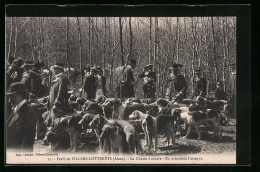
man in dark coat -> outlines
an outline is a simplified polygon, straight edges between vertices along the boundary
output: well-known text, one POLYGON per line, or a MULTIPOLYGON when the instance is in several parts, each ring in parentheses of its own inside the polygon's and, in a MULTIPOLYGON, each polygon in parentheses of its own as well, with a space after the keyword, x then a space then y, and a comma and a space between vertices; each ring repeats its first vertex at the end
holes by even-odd
POLYGON ((130 58, 129 63, 125 68, 123 72, 123 79, 121 83, 121 87, 120 91, 121 95, 120 97, 122 98, 126 98, 135 97, 134 88, 135 81, 134 80, 133 70, 136 66, 136 61, 135 59, 131 59, 130 58))
POLYGON ((13 59, 12 63, 7 70, 6 75, 6 85, 7 89, 9 87, 11 83, 16 82, 20 82, 22 77, 23 69, 21 67, 23 64, 24 63, 22 59, 20 58, 18 58, 14 60, 13 59))
POLYGON ((194 93, 196 97, 198 96, 205 97, 206 95, 207 83, 206 78, 202 76, 202 72, 201 68, 199 68, 195 71, 196 77, 194 85, 194 93))
POLYGON ((106 91, 105 86, 106 82, 106 78, 107 77, 103 76, 103 72, 101 67, 99 65, 97 68, 96 83, 97 87, 96 88, 96 99, 100 98, 98 97, 106 96, 106 91))
POLYGON ((68 78, 64 73, 64 66, 62 63, 58 63, 50 68, 53 74, 53 77, 51 81, 51 85, 49 97, 49 104, 51 109, 56 110, 61 110, 61 111, 70 113, 72 111, 70 107, 69 108, 68 100, 70 95, 69 95, 68 91, 70 83, 69 79, 68 78))
POLYGON ((144 70, 139 76, 139 78, 143 78, 144 80, 144 87, 143 85, 144 97, 147 98, 155 98, 156 86, 155 87, 156 77, 156 73, 152 71, 153 64, 149 64, 145 66, 144 70))
POLYGON ((24 72, 22 76, 21 83, 23 83, 25 86, 27 91, 33 94, 37 97, 40 97, 41 93, 41 86, 42 80, 40 71, 36 70, 34 67, 35 64, 31 61, 25 61, 25 62, 22 67, 23 69, 24 67, 24 72))
POLYGON ((227 94, 223 89, 223 83, 221 82, 217 82, 217 87, 215 91, 215 99, 218 100, 227 100, 227 94))
POLYGON ((96 93, 96 86, 97 88, 96 81, 96 72, 97 72, 96 68, 92 67, 94 68, 91 68, 90 74, 86 74, 86 75, 83 87, 84 89, 84 93, 86 93, 87 97, 87 99, 91 100, 95 99, 96 93))
POLYGON ((166 93, 166 99, 171 100, 173 100, 173 98, 175 102, 181 102, 186 96, 187 86, 186 81, 184 77, 180 72, 180 68, 184 65, 180 64, 177 64, 175 63, 168 69, 170 70, 169 81, 170 83, 166 93), (175 97, 175 99, 174 98, 172 97, 175 97))
POLYGON ((11 84, 9 89, 6 94, 9 98, 12 105, 14 106, 12 114, 9 117, 6 122, 6 147, 12 149, 21 149, 23 150, 32 152, 33 151, 33 147, 36 129, 37 114, 36 116, 36 114, 28 103, 26 99, 28 96, 26 92, 25 85, 19 82, 16 82, 11 84))

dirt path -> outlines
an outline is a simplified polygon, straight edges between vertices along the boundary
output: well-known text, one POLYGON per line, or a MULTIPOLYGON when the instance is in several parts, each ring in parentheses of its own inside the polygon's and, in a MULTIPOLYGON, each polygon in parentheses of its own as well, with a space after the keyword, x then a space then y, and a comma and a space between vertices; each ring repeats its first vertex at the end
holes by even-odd
MULTIPOLYGON (((221 140, 218 138, 213 138, 213 132, 207 132, 209 133, 202 132, 202 138, 201 140, 197 140, 197 135, 194 131, 191 135, 189 139, 184 138, 180 138, 177 134, 176 137, 176 142, 178 146, 178 148, 169 147, 165 147, 166 143, 165 141, 164 143, 165 138, 161 135, 159 136, 158 143, 158 150, 157 154, 160 155, 171 155, 194 154, 200 153, 213 154, 217 154, 230 152, 231 153, 235 153, 236 151, 236 129, 235 120, 231 121, 234 125, 225 126, 221 126, 223 134, 223 139, 221 140)), ((86 141, 85 140, 85 145, 82 147, 77 149, 77 152, 95 153, 97 151, 98 145, 95 141, 90 142, 86 141)), ((35 141, 34 152, 39 152, 44 153, 49 151, 49 146, 44 146, 42 141, 35 141)), ((144 138, 142 138, 141 141, 144 146, 145 143, 144 138)), ((95 140, 93 136, 91 140, 95 140)), ((147 151, 147 147, 143 148, 147 151)), ((66 151, 67 150, 63 150, 62 152, 66 151)))

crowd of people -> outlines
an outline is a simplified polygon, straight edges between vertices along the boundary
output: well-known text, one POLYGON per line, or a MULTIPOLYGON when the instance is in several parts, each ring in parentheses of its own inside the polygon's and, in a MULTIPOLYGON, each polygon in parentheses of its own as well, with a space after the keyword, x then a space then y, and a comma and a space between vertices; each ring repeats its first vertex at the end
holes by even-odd
MULTIPOLYGON (((43 98, 47 100, 47 107, 51 112, 52 118, 58 118, 64 114, 73 113, 74 109, 70 106, 69 101, 70 95, 69 91, 70 85, 70 79, 64 72, 64 64, 60 63, 51 66, 50 71, 52 75, 51 84, 48 89, 46 84, 46 80, 43 73, 43 61, 34 62, 29 60, 24 61, 20 58, 15 59, 10 56, 8 67, 6 73, 6 88, 8 88, 6 95, 8 98, 6 112, 7 139, 6 146, 9 148, 22 148, 31 151, 33 147, 36 129, 37 116, 30 105, 29 98, 33 96, 38 99, 43 98)), ((84 71, 85 75, 84 79, 84 83, 82 87, 82 92, 86 99, 91 101, 96 100, 100 97, 106 97, 106 78, 103 74, 103 70, 100 66, 92 67, 85 66, 84 71)), ((182 64, 173 64, 169 69, 169 86, 166 93, 166 99, 172 101, 180 103, 184 99, 187 97, 187 83, 184 76, 181 73, 182 64)), ((130 59, 128 64, 123 69, 123 78, 118 88, 118 98, 122 99, 135 97, 135 80, 133 71, 136 66, 136 59, 130 59)), ((144 82, 143 86, 144 98, 150 98, 155 99, 156 85, 156 74, 153 70, 153 65, 149 64, 144 67, 143 72, 138 75, 138 78, 143 78, 144 82)), ((194 84, 194 93, 195 97, 206 97, 207 93, 207 81, 203 74, 202 68, 198 68, 195 72, 196 76, 194 84)), ((230 102, 235 108, 236 92, 236 69, 235 65, 231 65, 232 91, 230 102)), ((227 94, 223 88, 223 82, 218 82, 216 91, 215 92, 215 99, 220 100, 227 100, 227 94)), ((48 130, 52 130, 51 126, 48 130)))

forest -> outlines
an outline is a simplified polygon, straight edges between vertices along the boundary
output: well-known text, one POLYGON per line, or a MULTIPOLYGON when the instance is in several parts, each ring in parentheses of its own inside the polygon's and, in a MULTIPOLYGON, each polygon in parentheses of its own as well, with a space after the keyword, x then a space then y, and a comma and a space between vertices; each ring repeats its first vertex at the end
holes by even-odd
POLYGON ((142 72, 145 65, 151 63, 157 75, 156 92, 156 97, 164 97, 168 83, 168 69, 174 63, 179 63, 183 64, 181 73, 185 76, 188 86, 188 95, 193 97, 193 88, 195 77, 195 70, 199 67, 203 70, 203 74, 207 79, 207 89, 209 96, 216 87, 216 83, 221 80, 224 84, 224 88, 228 93, 230 90, 230 73, 229 64, 236 63, 236 17, 6 17, 6 60, 9 56, 20 57, 25 60, 31 60, 35 61, 42 60, 45 64, 44 68, 48 69, 57 62, 62 62, 67 67, 76 69, 81 73, 77 80, 72 86, 77 89, 81 87, 84 80, 83 67, 87 65, 92 66, 101 66, 107 81, 106 86, 109 97, 114 97, 117 87, 122 75, 120 70, 122 66, 126 65, 131 58, 136 59, 137 65, 134 71, 135 75, 136 97, 142 97, 142 89, 143 81, 138 78, 138 74, 142 72))

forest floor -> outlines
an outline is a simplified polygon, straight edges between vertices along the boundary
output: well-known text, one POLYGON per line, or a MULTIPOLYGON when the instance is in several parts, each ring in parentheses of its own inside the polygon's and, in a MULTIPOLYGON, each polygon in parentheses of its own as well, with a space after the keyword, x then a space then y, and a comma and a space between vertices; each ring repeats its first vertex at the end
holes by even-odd
MULTIPOLYGON (((218 137, 213 137, 213 131, 203 132, 202 130, 202 136, 201 140, 197 140, 197 136, 196 132, 192 132, 190 138, 183 138, 179 136, 181 135, 176 134, 176 141, 177 147, 166 147, 165 137, 163 135, 159 135, 158 142, 158 148, 157 155, 172 155, 195 154, 211 154, 232 153, 236 153, 236 120, 231 120, 232 125, 221 126, 223 137, 221 141, 218 137)), ((94 134, 90 137, 83 138, 82 141, 84 144, 82 147, 78 148, 76 152, 83 153, 83 152, 90 153, 97 153, 98 149, 98 145, 94 134)), ((45 153, 49 152, 51 146, 44 146, 42 139, 35 142, 34 148, 34 152, 38 152, 45 153)), ((142 134, 141 139, 142 145, 145 145, 145 140, 142 134)), ((58 152, 63 152, 67 149, 55 150, 58 152)), ((144 147, 146 154, 152 154, 147 152, 147 147, 144 147)), ((153 152, 153 147, 152 150, 153 152)))

